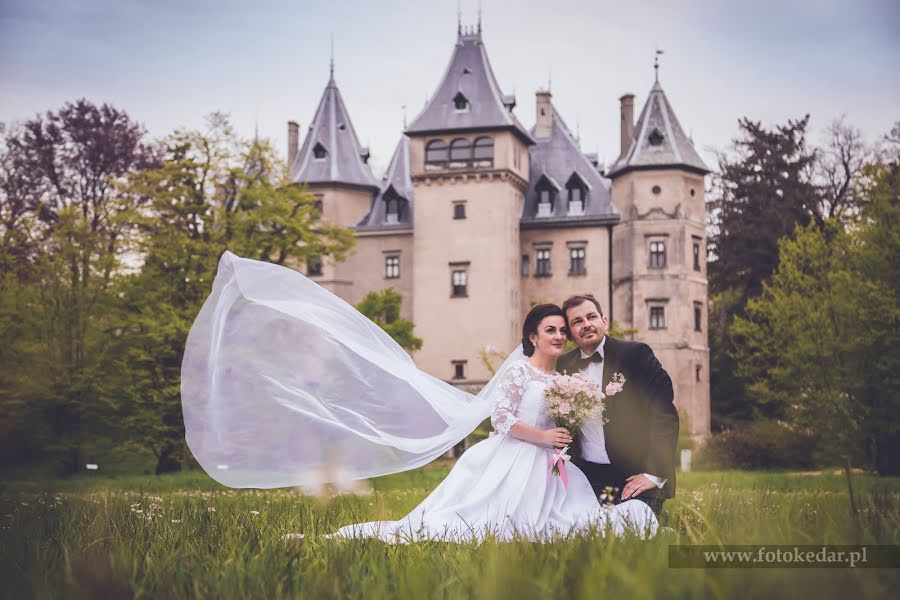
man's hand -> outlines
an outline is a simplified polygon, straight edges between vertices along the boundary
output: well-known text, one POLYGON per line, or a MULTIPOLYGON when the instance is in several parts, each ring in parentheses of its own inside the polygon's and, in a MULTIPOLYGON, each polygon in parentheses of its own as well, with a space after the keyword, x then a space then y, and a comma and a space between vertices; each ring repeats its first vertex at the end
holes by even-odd
POLYGON ((631 476, 626 479, 626 484, 622 491, 621 496, 622 501, 628 500, 637 496, 648 490, 657 489, 657 485, 642 474, 637 474, 631 476))

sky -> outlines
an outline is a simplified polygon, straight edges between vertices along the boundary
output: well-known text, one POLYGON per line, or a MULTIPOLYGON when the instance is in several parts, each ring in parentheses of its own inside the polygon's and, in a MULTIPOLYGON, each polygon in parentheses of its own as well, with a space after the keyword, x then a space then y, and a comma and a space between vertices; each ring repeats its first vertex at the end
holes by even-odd
POLYGON ((619 152, 619 96, 634 92, 637 116, 653 83, 655 49, 661 49, 659 79, 677 116, 707 164, 716 166, 716 152, 728 149, 743 116, 771 126, 811 113, 810 142, 820 142, 827 124, 842 115, 874 142, 900 120, 900 3, 896 0, 633 0, 628 2, 600 0, 387 0, 378 1, 322 0, 0 0, 0 122, 19 122, 79 98, 114 104, 142 123, 153 137, 163 137, 177 127, 202 127, 206 113, 226 111, 241 135, 268 137, 286 154, 287 120, 296 120, 306 131, 327 82, 333 37, 335 77, 362 143, 371 149, 373 170, 380 175, 401 135, 404 111, 411 122, 437 87, 452 53, 460 12, 464 25, 475 25, 481 12, 483 37, 494 72, 504 93, 517 95, 517 115, 528 128, 534 123, 536 90, 550 86, 554 103, 571 129, 579 132, 582 148, 611 164, 619 152))

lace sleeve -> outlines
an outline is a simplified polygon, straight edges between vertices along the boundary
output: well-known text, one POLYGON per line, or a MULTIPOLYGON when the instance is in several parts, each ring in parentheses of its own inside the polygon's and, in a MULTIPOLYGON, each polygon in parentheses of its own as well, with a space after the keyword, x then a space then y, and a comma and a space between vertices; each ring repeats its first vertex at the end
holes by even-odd
POLYGON ((516 409, 522 398, 525 386, 528 380, 526 371, 523 365, 516 365, 508 370, 500 384, 494 402, 491 417, 491 423, 495 431, 499 434, 507 434, 513 425, 520 420, 515 414, 516 409))

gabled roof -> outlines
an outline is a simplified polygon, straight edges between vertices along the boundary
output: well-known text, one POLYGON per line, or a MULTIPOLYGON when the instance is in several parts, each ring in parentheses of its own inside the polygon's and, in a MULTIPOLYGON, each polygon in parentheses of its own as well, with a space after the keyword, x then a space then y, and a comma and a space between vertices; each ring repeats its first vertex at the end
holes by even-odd
POLYGON ((433 96, 419 115, 412 122, 405 132, 416 133, 495 128, 510 128, 529 145, 534 141, 512 111, 515 104, 514 96, 502 94, 491 68, 479 28, 473 31, 460 30, 454 51, 442 80, 433 96), (466 110, 457 110, 455 100, 460 94, 468 103, 466 110))
POLYGON ((357 230, 404 229, 411 228, 413 221, 412 216, 414 201, 414 191, 410 173, 409 144, 409 139, 406 135, 402 135, 385 174, 378 194, 374 197, 370 210, 357 226, 357 230), (393 194, 406 200, 406 208, 402 217, 398 223, 388 224, 386 218, 386 206, 385 197, 393 194))
POLYGON ((290 168, 293 183, 339 183, 369 187, 376 189, 380 187, 363 157, 368 158, 368 151, 361 147, 339 90, 332 76, 328 82, 302 146, 290 168), (319 145, 325 152, 323 158, 316 158, 314 150, 319 145))
POLYGON ((615 162, 608 172, 608 176, 615 177, 631 170, 661 167, 670 167, 683 168, 704 174, 710 172, 694 148, 692 142, 685 134, 658 81, 656 81, 652 89, 635 126, 635 139, 625 156, 615 162))
POLYGON ((530 176, 525 195, 521 224, 535 226, 566 223, 573 225, 602 222, 617 222, 620 217, 611 200, 611 182, 600 175, 597 169, 583 153, 555 107, 552 107, 552 124, 550 136, 536 139, 536 145, 529 148, 530 166, 530 176), (586 186, 583 216, 568 216, 567 185, 575 174, 586 186), (552 215, 548 217, 536 217, 539 197, 538 189, 544 180, 558 190, 552 215))

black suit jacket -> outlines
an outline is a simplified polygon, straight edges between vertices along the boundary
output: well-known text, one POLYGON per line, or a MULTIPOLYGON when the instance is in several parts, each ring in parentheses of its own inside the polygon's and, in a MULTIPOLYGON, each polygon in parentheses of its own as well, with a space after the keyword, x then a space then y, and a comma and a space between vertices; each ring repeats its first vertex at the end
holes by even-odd
MULTIPOLYGON (((635 474, 646 473, 668 479, 659 493, 664 499, 673 497, 676 489, 675 462, 679 429, 679 418, 673 403, 674 395, 671 379, 647 344, 614 339, 607 336, 604 347, 603 389, 615 372, 622 373, 626 379, 623 390, 617 394, 607 398, 605 415, 608 421, 604 426, 605 445, 612 465, 626 477, 635 474)), ((578 372, 577 363, 581 351, 577 348, 560 357, 557 362, 557 372, 571 374, 578 372)))

